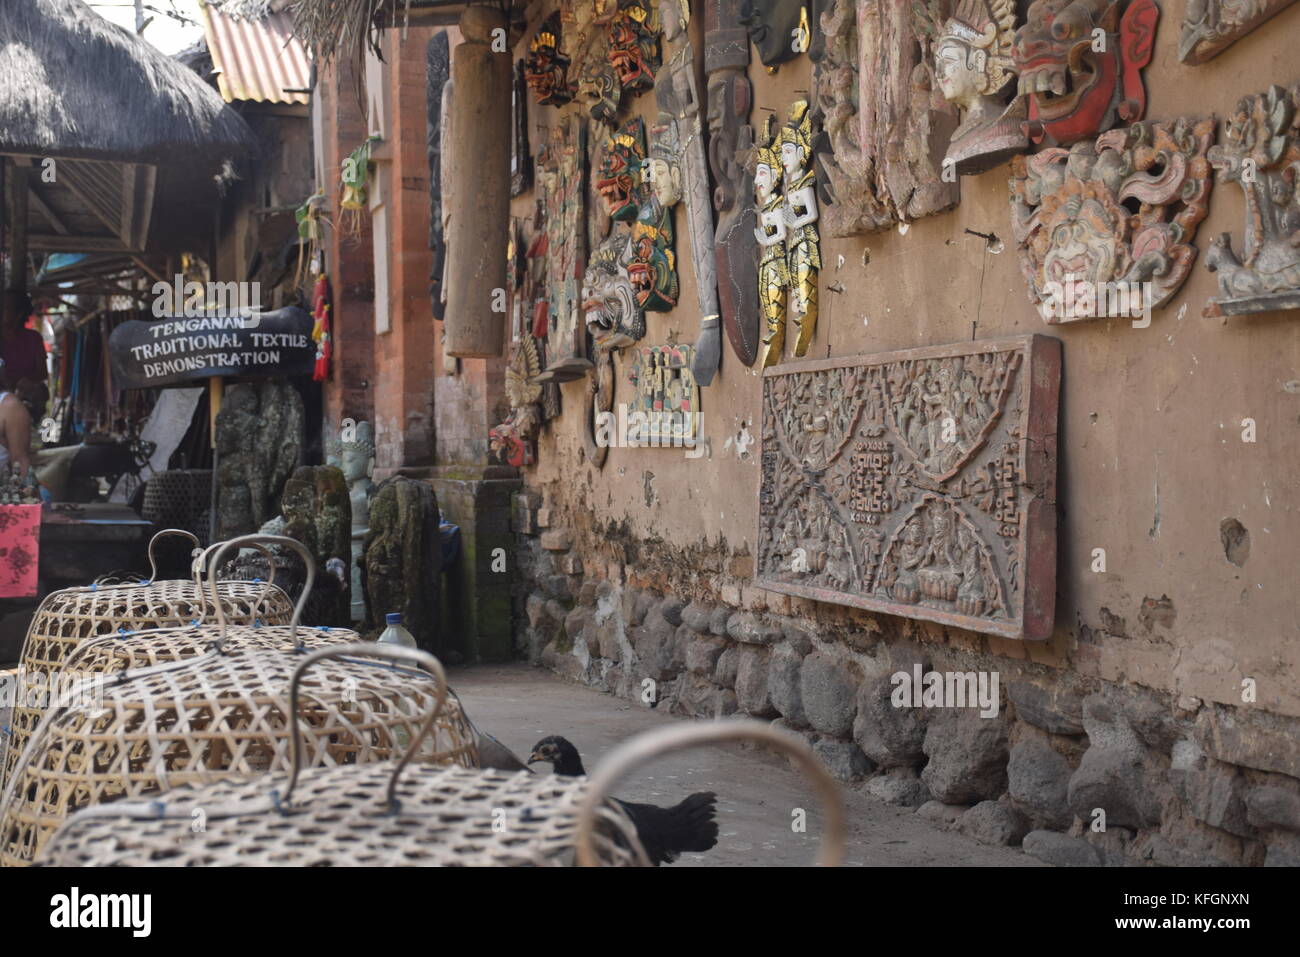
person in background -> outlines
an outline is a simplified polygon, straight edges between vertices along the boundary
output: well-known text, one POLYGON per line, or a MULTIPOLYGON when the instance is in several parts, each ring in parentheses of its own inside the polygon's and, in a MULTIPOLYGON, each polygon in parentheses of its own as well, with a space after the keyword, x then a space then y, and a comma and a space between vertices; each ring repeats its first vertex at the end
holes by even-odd
MULTIPOLYGON (((6 474, 10 466, 15 466, 24 477, 30 468, 31 418, 26 407, 16 394, 7 390, 0 390, 0 475, 6 474)), ((0 360, 0 380, 8 381, 6 363, 0 360)))
POLYGON ((4 363, 4 375, 0 387, 15 394, 28 407, 30 419, 42 414, 49 397, 45 341, 40 333, 26 325, 34 310, 32 300, 24 293, 10 290, 5 293, 3 339, 0 343, 0 358, 4 363))

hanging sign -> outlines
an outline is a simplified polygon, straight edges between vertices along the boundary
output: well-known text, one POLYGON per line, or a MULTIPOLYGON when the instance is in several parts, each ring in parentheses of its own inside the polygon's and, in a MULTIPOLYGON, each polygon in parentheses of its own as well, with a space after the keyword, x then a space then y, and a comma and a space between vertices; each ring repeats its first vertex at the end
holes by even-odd
POLYGON ((311 337, 314 319, 303 309, 294 306, 257 314, 162 318, 152 321, 128 320, 113 330, 108 343, 114 384, 123 389, 169 387, 214 377, 312 375, 317 349, 311 337))

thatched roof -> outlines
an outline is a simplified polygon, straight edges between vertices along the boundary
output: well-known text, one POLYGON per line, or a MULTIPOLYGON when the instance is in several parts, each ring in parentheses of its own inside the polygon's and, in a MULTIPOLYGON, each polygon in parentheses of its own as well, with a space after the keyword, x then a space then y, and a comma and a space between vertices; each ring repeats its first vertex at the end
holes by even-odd
POLYGON ((0 153, 84 157, 159 162, 199 156, 218 161, 256 148, 256 139, 246 124, 200 77, 141 38, 103 19, 80 0, 5 0, 0 15, 0 153))
MULTIPOLYGON (((386 26, 399 25, 408 21, 412 14, 442 7, 455 7, 464 4, 466 0, 288 0, 288 8, 294 20, 296 34, 317 60, 322 62, 336 55, 359 55, 365 47, 378 54, 379 32, 386 26)), ((511 0, 486 0, 508 8, 511 0)))

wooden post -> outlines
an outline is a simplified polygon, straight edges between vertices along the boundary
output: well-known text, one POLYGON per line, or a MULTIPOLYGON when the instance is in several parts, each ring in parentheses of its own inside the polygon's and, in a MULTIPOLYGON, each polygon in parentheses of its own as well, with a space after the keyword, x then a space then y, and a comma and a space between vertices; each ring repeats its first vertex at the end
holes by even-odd
POLYGON ((479 6, 466 9, 459 24, 465 40, 453 54, 450 135, 451 167, 455 174, 454 188, 442 198, 448 209, 445 332, 445 354, 451 357, 500 357, 504 348, 507 232, 510 196, 511 94, 512 65, 507 20, 499 10, 479 6))
POLYGON ((6 286, 7 290, 25 293, 27 289, 28 223, 28 178, 31 172, 27 167, 11 166, 8 171, 8 183, 7 204, 11 267, 6 286))

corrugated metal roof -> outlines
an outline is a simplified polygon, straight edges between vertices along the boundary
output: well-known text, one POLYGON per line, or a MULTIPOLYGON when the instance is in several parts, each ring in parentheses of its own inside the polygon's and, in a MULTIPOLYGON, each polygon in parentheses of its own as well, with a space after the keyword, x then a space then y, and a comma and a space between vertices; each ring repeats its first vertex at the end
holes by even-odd
POLYGON ((210 5, 204 4, 206 38, 216 71, 219 91, 227 102, 248 101, 289 104, 308 104, 308 93, 286 91, 306 89, 309 85, 310 67, 304 48, 293 35, 291 19, 287 13, 275 13, 260 19, 237 19, 226 15, 210 5))

